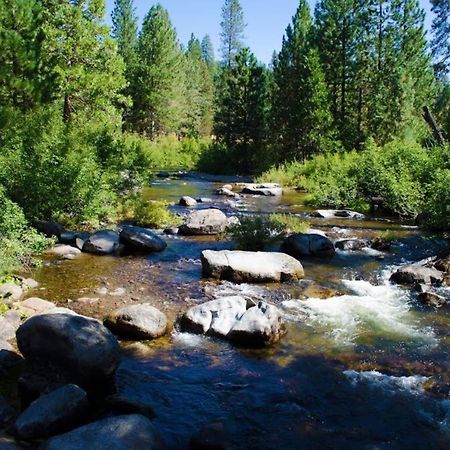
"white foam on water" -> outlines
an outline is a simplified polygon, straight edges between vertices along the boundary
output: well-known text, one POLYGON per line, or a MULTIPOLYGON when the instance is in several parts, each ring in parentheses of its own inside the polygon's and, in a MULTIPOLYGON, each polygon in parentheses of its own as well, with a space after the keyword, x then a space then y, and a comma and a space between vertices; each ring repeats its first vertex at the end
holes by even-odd
POLYGON ((175 343, 181 345, 188 347, 192 347, 196 348, 204 345, 206 338, 202 335, 195 334, 184 332, 173 332, 172 336, 175 343))
POLYGON ((224 281, 220 286, 214 287, 213 294, 215 298, 219 298, 227 296, 235 296, 237 295, 245 297, 258 298, 264 298, 268 291, 262 287, 245 283, 239 284, 235 284, 230 282, 224 281))
POLYGON ((421 340, 425 343, 435 343, 434 335, 430 329, 418 326, 416 318, 410 310, 411 306, 409 297, 405 291, 386 282, 381 285, 373 285, 367 281, 355 280, 345 280, 341 282, 353 293, 348 295, 336 296, 325 300, 313 298, 305 300, 289 300, 281 303, 287 310, 286 319, 291 320, 295 317, 296 321, 305 322, 312 326, 319 326, 325 329, 324 331, 342 345, 350 345, 355 343, 361 334, 400 338, 405 337, 421 340))
POLYGON ((352 370, 348 370, 343 372, 352 384, 355 385, 361 382, 370 384, 371 385, 382 388, 389 391, 406 391, 413 394, 420 394, 424 392, 423 384, 430 378, 418 375, 410 376, 391 376, 383 374, 377 371, 367 371, 359 372, 352 370))

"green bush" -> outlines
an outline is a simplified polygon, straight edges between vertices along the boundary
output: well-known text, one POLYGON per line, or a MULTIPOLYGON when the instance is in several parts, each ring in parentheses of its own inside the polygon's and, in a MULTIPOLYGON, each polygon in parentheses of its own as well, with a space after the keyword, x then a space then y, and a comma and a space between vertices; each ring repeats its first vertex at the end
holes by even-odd
POLYGON ((268 245, 272 244, 278 240, 283 236, 285 230, 285 226, 270 220, 270 217, 265 217, 259 216, 239 216, 239 222, 228 227, 226 234, 235 242, 236 246, 239 250, 254 251, 260 251, 265 249, 268 245))
POLYGON ((442 230, 450 230, 450 169, 443 168, 436 171, 433 181, 429 185, 425 197, 425 207, 424 211, 427 218, 427 224, 432 228, 442 230))

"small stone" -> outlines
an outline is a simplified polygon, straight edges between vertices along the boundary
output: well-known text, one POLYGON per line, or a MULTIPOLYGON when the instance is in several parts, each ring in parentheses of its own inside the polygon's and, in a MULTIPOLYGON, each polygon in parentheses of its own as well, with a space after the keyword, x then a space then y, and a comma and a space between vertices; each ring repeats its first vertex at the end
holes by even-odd
POLYGON ((21 284, 24 290, 35 289, 39 286, 39 283, 33 279, 31 278, 27 278, 29 279, 24 279, 21 284))
POLYGON ((87 305, 91 305, 97 303, 99 300, 99 298, 95 298, 83 297, 76 300, 79 303, 87 305))

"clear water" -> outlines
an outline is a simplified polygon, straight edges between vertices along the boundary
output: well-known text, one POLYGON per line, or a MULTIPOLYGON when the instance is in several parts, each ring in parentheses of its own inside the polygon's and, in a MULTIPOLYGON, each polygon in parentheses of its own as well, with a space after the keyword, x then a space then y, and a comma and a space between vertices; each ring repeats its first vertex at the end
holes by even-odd
MULTIPOLYGON (((43 289, 35 294, 64 304, 79 297, 94 296, 97 288, 106 286, 110 290, 124 286, 127 292, 120 299, 107 295, 91 306, 70 303, 75 310, 100 317, 122 302, 146 301, 166 312, 172 322, 190 306, 220 296, 240 293, 274 302, 282 309, 289 333, 277 346, 261 350, 238 349, 223 341, 177 332, 153 342, 124 344, 123 360, 116 377, 117 391, 139 402, 151 405, 155 414, 154 421, 168 449, 183 449, 188 447, 190 437, 204 425, 216 422, 223 424, 229 448, 237 449, 450 449, 450 364, 449 309, 434 310, 421 307, 410 292, 390 284, 387 279, 397 265, 432 254, 448 244, 438 237, 421 235, 418 230, 384 218, 360 221, 313 219, 312 226, 326 232, 335 239, 347 237, 371 237, 385 230, 399 239, 397 245, 381 259, 378 252, 339 252, 330 261, 303 260, 307 279, 334 292, 329 299, 303 298, 308 282, 279 285, 235 285, 231 283, 212 283, 201 279, 200 253, 204 249, 232 248, 232 243, 209 238, 167 237, 168 247, 165 252, 145 258, 101 258, 83 255, 78 259, 57 264, 51 261, 35 274, 43 289)), ((280 198, 247 198, 238 203, 213 195, 218 183, 194 177, 177 180, 158 180, 142 194, 151 199, 163 199, 177 203, 182 195, 208 197, 229 215, 239 212, 250 213, 292 212, 306 217, 310 209, 303 205, 304 195, 294 191, 280 198)), ((185 214, 187 210, 174 205, 174 210, 185 214)))

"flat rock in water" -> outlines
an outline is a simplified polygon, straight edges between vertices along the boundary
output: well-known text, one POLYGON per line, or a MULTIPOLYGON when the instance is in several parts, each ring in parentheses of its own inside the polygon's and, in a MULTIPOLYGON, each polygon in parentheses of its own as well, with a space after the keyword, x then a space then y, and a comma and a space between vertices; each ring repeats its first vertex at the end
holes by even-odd
POLYGON ((120 233, 121 242, 125 245, 126 249, 148 253, 163 251, 167 246, 166 242, 153 232, 148 229, 135 226, 125 226, 120 233))
POLYGON ((111 313, 104 321, 105 326, 119 335, 127 337, 132 337, 138 339, 155 339, 165 334, 168 326, 167 317, 159 310, 148 304, 133 305, 125 306, 111 313))
POLYGON ((365 218, 365 215, 354 211, 346 210, 327 210, 322 209, 314 211, 311 215, 311 217, 323 218, 327 219, 338 218, 343 218, 356 219, 361 220, 365 218))
POLYGON ((189 207, 194 207, 197 205, 197 201, 193 198, 189 196, 184 196, 180 198, 179 204, 180 206, 189 207))
POLYGON ((293 281, 303 278, 304 274, 303 268, 300 262, 294 258, 284 253, 260 252, 232 251, 225 250, 221 251, 206 250, 202 252, 201 258, 203 271, 203 276, 219 279, 237 282, 270 282, 293 281))
POLYGON ((333 242, 323 235, 315 234, 296 233, 286 238, 281 247, 282 251, 298 259, 305 257, 329 257, 335 255, 335 248, 333 242))
POLYGON ((67 431, 77 425, 82 421, 88 410, 88 401, 86 392, 76 385, 70 384, 62 387, 48 394, 43 395, 33 402, 29 406, 17 419, 14 426, 14 430, 17 437, 24 440, 31 440, 44 438, 67 431))
POLYGON ((414 285, 415 284, 425 284, 429 285, 438 283, 442 281, 444 277, 444 274, 436 269, 431 267, 427 267, 419 263, 406 266, 399 268, 396 272, 391 275, 390 280, 391 281, 398 284, 414 285))
POLYGON ((212 208, 204 210, 196 211, 189 214, 184 223, 179 229, 179 234, 186 235, 213 235, 221 233, 225 231, 227 224, 227 217, 223 212, 217 209, 212 208))
POLYGON ((180 321, 180 326, 183 331, 209 335, 228 339, 239 345, 262 347, 277 342, 286 331, 278 308, 265 302, 254 303, 239 296, 233 296, 215 300, 190 308, 183 316, 180 321))
POLYGON ((241 193, 244 194, 256 195, 265 196, 280 196, 283 194, 283 190, 278 184, 272 183, 267 183, 263 184, 248 184, 242 189, 241 193))
POLYGON ((119 363, 120 351, 118 342, 115 336, 106 328, 99 321, 75 314, 62 313, 36 315, 24 322, 17 331, 16 336, 19 349, 26 359, 43 361, 59 368, 69 381, 80 385, 89 387, 108 379, 115 371, 119 363))
POLYGON ((136 414, 113 417, 94 422, 62 435, 54 437, 49 440, 42 446, 42 450, 142 450, 152 450, 161 449, 157 435, 153 425, 147 417, 136 414))
POLYGON ((110 230, 100 230, 90 236, 84 243, 82 251, 84 252, 102 256, 103 255, 111 255, 120 253, 121 246, 120 245, 120 238, 118 233, 114 231, 110 230))

